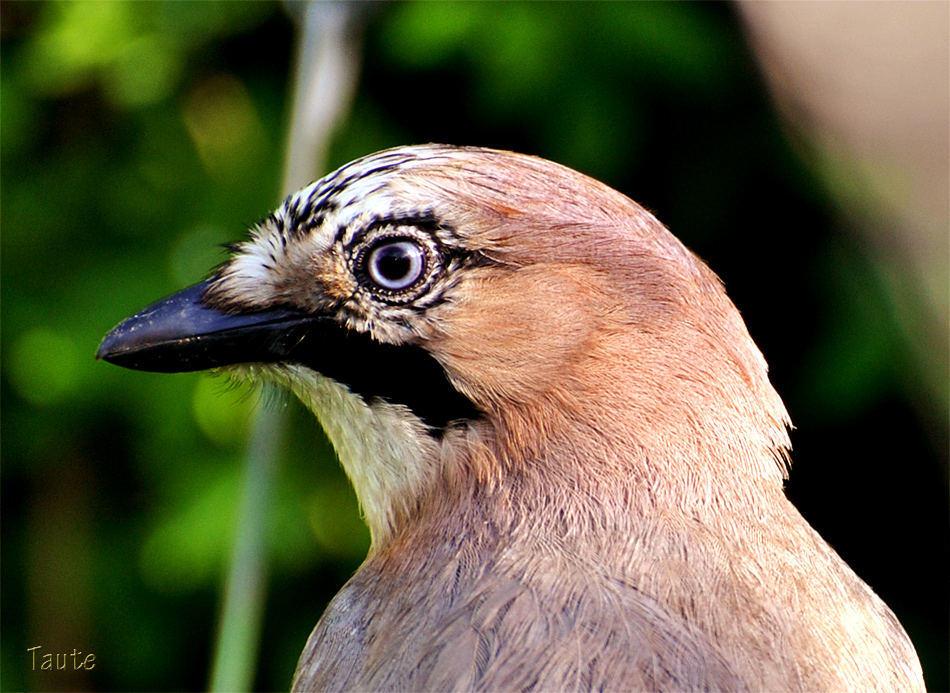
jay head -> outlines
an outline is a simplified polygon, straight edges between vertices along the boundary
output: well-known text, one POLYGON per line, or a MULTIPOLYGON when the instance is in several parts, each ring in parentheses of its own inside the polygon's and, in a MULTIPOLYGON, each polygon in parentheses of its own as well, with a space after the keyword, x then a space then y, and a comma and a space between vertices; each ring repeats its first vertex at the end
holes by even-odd
POLYGON ((484 149, 428 145, 389 150, 355 161, 293 195, 256 227, 210 279, 163 300, 121 323, 103 340, 98 357, 133 369, 176 372, 216 368, 285 385, 314 411, 355 488, 373 538, 366 562, 328 607, 306 645, 293 682, 296 689, 504 690, 521 689, 765 689, 769 690, 924 689, 917 654, 894 615, 813 530, 785 498, 789 416, 767 377, 767 365, 717 277, 642 206, 586 176, 538 158, 484 149))

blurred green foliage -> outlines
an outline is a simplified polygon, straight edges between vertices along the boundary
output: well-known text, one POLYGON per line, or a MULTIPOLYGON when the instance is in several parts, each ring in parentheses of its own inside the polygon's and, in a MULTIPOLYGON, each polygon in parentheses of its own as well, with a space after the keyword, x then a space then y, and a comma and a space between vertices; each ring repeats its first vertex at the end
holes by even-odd
MULTIPOLYGON (((287 688, 297 655, 327 600, 360 562, 369 544, 354 498, 317 423, 291 399, 261 403, 257 390, 206 374, 168 376, 129 372, 92 360, 99 340, 120 318, 201 277, 225 258, 219 244, 234 240, 277 202, 289 100, 293 27, 279 4, 260 2, 4 2, 2 9, 2 340, 2 689, 187 690, 205 686, 222 577, 230 551, 241 475, 239 462, 257 406, 285 407, 291 420, 268 528, 271 584, 257 684, 262 690, 287 688), (94 671, 32 672, 27 648, 36 645, 53 652, 94 652, 94 671)), ((772 374, 799 427, 791 495, 814 524, 895 609, 919 645, 931 687, 947 688, 945 434, 945 423, 929 424, 932 409, 914 400, 913 379, 927 378, 909 357, 880 285, 832 211, 828 196, 779 128, 729 6, 685 3, 411 3, 367 7, 364 73, 352 112, 332 144, 333 165, 387 146, 428 141, 486 145, 537 153, 598 177, 647 205, 722 275, 772 366, 772 374)))

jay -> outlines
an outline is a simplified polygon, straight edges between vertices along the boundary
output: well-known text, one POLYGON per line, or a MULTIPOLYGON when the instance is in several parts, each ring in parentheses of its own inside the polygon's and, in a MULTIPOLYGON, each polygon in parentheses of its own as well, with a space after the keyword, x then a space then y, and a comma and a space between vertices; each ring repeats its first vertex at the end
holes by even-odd
POLYGON ((365 562, 328 606, 304 648, 293 681, 293 690, 925 690, 917 654, 895 615, 799 514, 784 494, 789 447, 787 411, 767 377, 767 365, 716 275, 639 204, 580 173, 535 157, 478 148, 429 145, 396 148, 359 159, 293 195, 256 227, 212 277, 132 315, 105 337, 97 357, 133 369, 174 373, 212 368, 282 383, 308 406, 323 425, 359 498, 373 541, 365 562))

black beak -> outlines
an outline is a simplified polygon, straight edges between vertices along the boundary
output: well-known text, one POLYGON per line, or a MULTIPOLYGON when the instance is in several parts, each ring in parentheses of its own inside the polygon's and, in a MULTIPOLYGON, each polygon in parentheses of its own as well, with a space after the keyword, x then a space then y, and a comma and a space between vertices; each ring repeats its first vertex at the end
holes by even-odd
POLYGON ((153 304, 125 320, 106 335, 99 347, 95 358, 131 369, 166 373, 195 371, 229 365, 293 360, 293 353, 320 318, 284 310, 236 314, 223 313, 207 305, 202 301, 210 282, 203 282, 185 289, 153 304))
POLYGON ((210 282, 204 282, 185 289, 151 305, 122 322, 104 337, 95 358, 131 369, 167 373, 188 372, 239 364, 280 362, 303 365, 346 386, 368 402, 378 398, 405 405, 433 429, 444 429, 450 421, 475 418, 479 412, 470 400, 454 388, 440 364, 421 347, 409 345, 399 346, 377 342, 370 334, 347 328, 329 316, 308 314, 291 310, 274 310, 230 314, 211 307, 203 300, 210 282))

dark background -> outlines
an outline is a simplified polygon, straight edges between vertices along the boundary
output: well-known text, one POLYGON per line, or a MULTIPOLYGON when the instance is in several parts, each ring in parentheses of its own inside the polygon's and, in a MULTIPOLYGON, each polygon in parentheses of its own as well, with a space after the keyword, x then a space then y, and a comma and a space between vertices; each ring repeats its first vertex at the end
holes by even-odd
MULTIPOLYGON (((193 282, 224 258, 219 243, 237 239, 279 199, 295 32, 281 5, 269 3, 3 3, 2 8, 2 479, 2 690, 192 690, 206 687, 216 617, 240 488, 241 460, 258 395, 207 374, 155 375, 123 370, 92 360, 99 340, 119 320, 153 300, 193 282), (47 652, 96 654, 92 672, 31 672, 29 646, 47 652)), ((813 172, 806 144, 787 134, 774 111, 733 5, 688 3, 526 4, 386 4, 367 8, 362 76, 355 102, 331 147, 331 167, 384 147, 432 141, 510 149, 551 158, 606 182, 647 206, 720 275, 771 366, 770 373, 796 424, 789 496, 812 524, 895 611, 919 649, 929 689, 948 690, 948 529, 946 384, 929 399, 915 383, 939 378, 912 355, 860 231, 835 205, 836 191, 813 172)), ((286 690, 301 647, 327 601, 358 565, 369 543, 352 495, 318 426, 296 401, 267 403, 288 408, 293 435, 284 445, 268 536, 270 581, 256 686, 286 690)))

